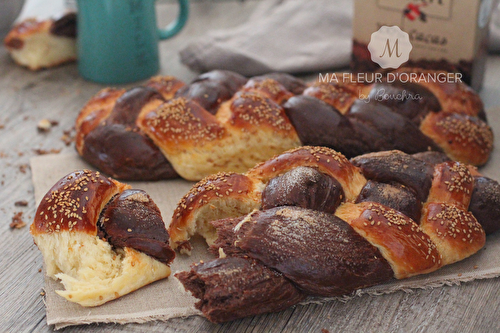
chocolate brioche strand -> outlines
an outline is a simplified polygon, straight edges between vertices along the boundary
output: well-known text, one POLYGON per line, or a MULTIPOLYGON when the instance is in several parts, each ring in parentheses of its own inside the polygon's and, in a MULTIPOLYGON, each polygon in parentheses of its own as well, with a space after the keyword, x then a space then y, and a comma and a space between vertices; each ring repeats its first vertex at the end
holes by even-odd
POLYGON ((224 259, 216 259, 204 264, 196 264, 192 266, 190 271, 177 273, 176 277, 182 281, 186 288, 192 292, 195 297, 200 299, 195 306, 202 311, 211 322, 222 322, 237 319, 255 313, 260 313, 284 310, 289 307, 296 304, 305 298, 305 295, 280 273, 253 259, 240 257, 229 257, 224 259), (234 293, 235 289, 242 293, 234 293))
MULTIPOLYGON (((189 180, 199 180, 208 175, 223 171, 244 172, 256 164, 284 151, 304 145, 330 147, 350 157, 377 151, 400 150, 410 154, 428 151, 445 152, 451 159, 474 165, 482 165, 487 161, 492 149, 493 134, 487 123, 482 103, 477 94, 462 83, 431 83, 399 80, 399 75, 411 69, 394 71, 395 81, 363 85, 354 81, 354 75, 339 82, 317 82, 309 85, 287 74, 273 73, 248 79, 236 73, 225 71, 213 71, 201 75, 188 85, 170 76, 152 78, 143 86, 126 91, 122 89, 104 89, 91 99, 82 110, 76 121, 76 149, 82 157, 104 172, 116 178, 136 180, 168 179, 180 176, 189 180)), ((433 72, 414 69, 416 73, 428 74, 433 72)))
POLYGON ((253 285, 238 283, 242 276, 224 273, 224 283, 208 282, 209 277, 204 272, 216 273, 213 267, 224 267, 231 272, 248 269, 248 260, 280 274, 304 295, 325 296, 337 296, 347 294, 359 289, 388 281, 428 273, 471 256, 484 246, 487 234, 500 230, 499 207, 500 185, 495 181, 480 175, 474 167, 450 160, 443 153, 429 152, 409 155, 399 151, 392 151, 366 154, 349 160, 341 154, 325 147, 302 147, 284 153, 258 165, 244 174, 228 173, 211 176, 198 183, 180 202, 174 213, 169 229, 172 247, 183 251, 189 248, 189 238, 197 232, 205 237, 210 249, 220 259, 194 264, 189 272, 176 273, 176 278, 200 300, 196 305, 212 322, 220 322, 271 311, 281 311, 284 304, 294 305, 302 299, 293 293, 281 298, 272 293, 261 293, 258 301, 267 304, 261 308, 253 306, 247 296, 253 292, 253 285), (220 301, 219 295, 226 295, 231 301, 227 303, 220 301))

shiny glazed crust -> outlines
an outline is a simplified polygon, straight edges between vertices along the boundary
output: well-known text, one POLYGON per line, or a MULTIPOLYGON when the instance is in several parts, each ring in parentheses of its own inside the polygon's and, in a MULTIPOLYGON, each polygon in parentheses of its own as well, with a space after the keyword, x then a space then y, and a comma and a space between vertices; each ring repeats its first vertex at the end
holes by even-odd
POLYGON ((34 221, 30 228, 31 235, 56 233, 61 231, 82 232, 92 235, 97 235, 97 222, 100 214, 104 207, 111 199, 115 195, 130 187, 128 186, 103 176, 99 173, 86 170, 82 171, 77 171, 63 178, 51 188, 42 200, 38 207, 34 221))
POLYGON ((266 97, 269 87, 260 85, 265 88, 266 93, 244 92, 238 93, 230 100, 222 104, 214 116, 196 102, 190 101, 183 97, 176 98, 162 105, 154 111, 140 113, 138 120, 138 126, 158 145, 179 175, 188 180, 198 180, 207 175, 222 171, 242 172, 249 169, 258 162, 266 159, 277 153, 301 145, 294 130, 280 105, 266 97))
MULTIPOLYGON (((175 211, 169 231, 178 235, 173 246, 184 250, 189 248, 189 238, 197 232, 205 237, 212 253, 219 254, 217 266, 234 257, 255 259, 284 276, 306 295, 334 296, 349 293, 357 289, 387 281, 393 278, 400 279, 431 272, 475 254, 484 246, 486 239, 485 226, 490 233, 500 229, 497 204, 500 199, 500 186, 497 182, 477 175, 477 170, 459 162, 450 161, 443 153, 421 153, 414 156, 397 151, 366 154, 350 160, 330 149, 322 147, 301 147, 286 152, 256 166, 244 174, 222 174, 201 180, 181 201, 175 211), (321 202, 323 197, 333 201, 332 195, 337 197, 341 205, 332 207, 323 205, 303 206, 304 202, 314 203, 321 202), (331 191, 315 189, 321 179, 335 188, 331 191), (262 193, 272 193, 265 199, 266 207, 262 206, 262 193), (315 196, 309 200, 299 200, 300 195, 315 196), (412 217, 398 210, 402 206, 412 217), (487 189, 482 196, 477 189, 487 189)), ((203 301, 197 304, 209 320, 219 322, 269 311, 278 311, 283 308, 253 309, 251 313, 241 313, 249 301, 233 302, 225 308, 213 294, 215 290, 212 285, 201 291, 197 286, 205 283, 204 277, 193 272, 211 268, 211 262, 197 264, 190 273, 180 273, 176 275, 188 290, 203 301), (217 317, 211 314, 214 308, 218 309, 217 317)), ((232 289, 233 300, 247 292, 244 286, 232 289)), ((276 295, 268 295, 270 299, 280 302, 276 295)))
MULTIPOLYGON (((167 179, 179 176, 189 180, 199 180, 206 176, 220 172, 245 172, 256 164, 284 151, 301 146, 324 146, 340 152, 348 158, 372 152, 391 150, 400 150, 410 154, 428 151, 445 152, 449 158, 477 166, 487 162, 493 146, 493 134, 486 121, 482 103, 477 94, 463 83, 427 83, 420 80, 381 82, 367 85, 355 81, 357 77, 338 74, 339 82, 316 82, 308 85, 286 74, 274 73, 247 79, 236 73, 225 71, 213 71, 201 75, 188 85, 170 76, 157 76, 145 83, 143 89, 150 89, 162 97, 150 103, 136 103, 131 90, 105 89, 92 98, 82 110, 77 120, 77 150, 87 161, 116 178, 139 180, 167 179), (124 99, 131 105, 135 105, 133 113, 135 118, 128 122, 123 130, 111 125, 110 118, 116 119, 124 110, 116 102, 124 99), (381 99, 381 94, 406 97, 381 99), (116 141, 112 146, 100 144, 111 140, 116 141)), ((429 75, 445 73, 418 69, 401 69, 393 72, 395 78, 404 74, 429 75)))
MULTIPOLYGON (((493 136, 491 129, 487 124, 483 104, 478 94, 462 82, 435 82, 419 79, 420 75, 427 76, 446 72, 411 68, 402 68, 391 72, 394 78, 392 83, 365 85, 339 80, 339 82, 316 82, 310 87, 304 91, 304 95, 311 96, 323 101, 337 110, 349 120, 354 127, 351 132, 360 132, 360 144, 364 143, 366 147, 360 147, 343 149, 342 144, 333 144, 328 147, 336 149, 351 157, 372 151, 383 150, 399 149, 409 153, 416 153, 410 139, 408 144, 397 148, 398 138, 403 140, 405 135, 415 136, 413 139, 414 145, 425 139, 432 139, 436 146, 428 148, 435 150, 441 150, 454 160, 473 165, 481 165, 487 162, 492 150, 493 136), (391 111, 410 119, 420 129, 421 135, 416 130, 414 134, 408 133, 408 129, 400 128, 401 133, 397 135, 392 142, 385 143, 381 141, 387 134, 387 129, 382 129, 376 120, 381 117, 370 118, 365 116, 361 118, 363 125, 352 119, 360 117, 351 111, 359 108, 360 96, 364 97, 363 103, 374 104, 375 110, 379 111, 383 105, 390 107, 383 114, 391 111), (379 100, 386 93, 396 96, 404 94, 413 94, 414 98, 410 98, 403 102, 394 102, 394 98, 379 100), (398 82, 398 78, 401 74, 416 74, 414 79, 407 80, 413 76, 405 76, 405 83, 398 82), (379 132, 371 134, 367 133, 370 128, 379 132), (412 108, 411 103, 415 109, 411 114, 407 108, 412 108), (416 117, 416 112, 421 113, 416 117)), ((302 133, 298 132, 303 144, 316 145, 316 143, 304 139, 302 133)), ((404 124, 399 120, 391 129, 397 130, 404 124)), ((298 112, 292 107, 288 114, 298 112)), ((339 74, 338 78, 343 79, 343 75, 339 74)), ((293 116, 290 121, 295 125, 293 116)), ((419 151, 426 151, 423 146, 419 151)))

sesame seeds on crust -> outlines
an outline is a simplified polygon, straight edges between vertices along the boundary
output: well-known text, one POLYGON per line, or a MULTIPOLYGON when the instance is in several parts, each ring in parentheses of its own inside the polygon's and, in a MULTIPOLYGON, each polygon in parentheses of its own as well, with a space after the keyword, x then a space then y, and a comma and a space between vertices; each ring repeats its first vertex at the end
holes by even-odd
POLYGON ((455 160, 477 166, 486 163, 493 148, 493 134, 491 128, 488 124, 477 117, 458 113, 432 112, 425 117, 420 126, 420 130, 427 136, 431 138, 448 156, 455 160))
POLYGON ((361 173, 360 169, 351 164, 345 156, 332 149, 324 147, 320 147, 302 146, 304 147, 295 148, 257 165, 246 173, 247 176, 261 180, 263 183, 267 183, 269 180, 298 166, 311 167, 336 179, 341 185, 348 201, 354 201, 366 182, 366 180, 361 173))
POLYGON ((397 211, 377 203, 361 203, 364 209, 360 216, 354 219, 350 222, 351 226, 370 242, 379 249, 386 260, 388 260, 395 273, 395 277, 399 279, 436 270, 443 265, 442 257, 438 250, 436 245, 426 233, 414 221, 397 211))
POLYGON ((187 209, 189 204, 198 202, 198 205, 202 205, 208 202, 209 193, 217 197, 221 196, 228 195, 234 191, 232 182, 228 182, 228 180, 232 175, 238 176, 238 174, 231 172, 221 172, 209 176, 203 179, 196 184, 180 199, 174 212, 174 217, 181 217, 181 212, 187 209), (227 190, 220 187, 223 182, 227 190))
POLYGON ((450 180, 443 183, 446 185, 448 191, 453 192, 465 191, 469 195, 471 192, 467 185, 471 185, 473 182, 473 178, 468 168, 464 164, 458 163, 454 163, 450 170, 453 174, 450 180))
POLYGON ((155 76, 149 79, 145 86, 158 90, 162 94, 164 98, 168 99, 173 98, 177 90, 186 85, 181 81, 173 76, 167 76, 155 76))
POLYGON ((255 186, 252 180, 244 175, 232 172, 221 172, 205 178, 193 186, 179 201, 175 210, 174 209, 172 225, 176 223, 175 221, 182 218, 197 208, 207 204, 214 199, 223 199, 233 197, 239 197, 243 198, 251 196, 255 187, 255 186))
POLYGON ((251 128, 257 129, 262 126, 268 126, 275 130, 288 132, 295 131, 292 125, 288 119, 282 107, 270 99, 254 92, 241 92, 234 97, 231 103, 231 108, 232 114, 229 123, 233 126, 243 128, 247 130, 251 128))
POLYGON ((247 175, 253 176, 258 175, 264 176, 264 179, 269 179, 286 172, 295 167, 299 166, 318 167, 318 164, 336 165, 339 169, 350 166, 354 167, 344 155, 332 149, 325 147, 301 146, 303 147, 294 148, 274 157, 267 161, 259 163, 253 168, 247 172, 247 175), (271 169, 272 173, 268 170, 271 169))
POLYGON ((474 186, 474 179, 467 165, 457 162, 449 161, 435 165, 432 184, 426 203, 443 203, 456 205, 461 208, 467 210, 470 202, 472 193, 474 186))
POLYGON ((96 172, 87 170, 73 172, 60 180, 43 198, 38 208, 33 224, 30 229, 32 233, 50 233, 64 231, 62 230, 74 231, 78 230, 92 233, 96 233, 96 223, 101 208, 111 196, 119 191, 118 186, 112 181, 96 172))
POLYGON ((485 123, 476 118, 462 115, 449 114, 437 122, 436 126, 441 129, 446 135, 452 135, 457 144, 463 147, 468 147, 472 144, 475 144, 483 154, 489 154, 493 145, 493 134, 490 127, 485 123))
POLYGON ((168 142, 181 143, 200 144, 201 142, 212 141, 223 138, 227 131, 222 125, 218 123, 214 116, 210 114, 197 103, 193 101, 189 101, 185 98, 181 97, 172 100, 159 106, 158 108, 146 115, 145 120, 146 128, 143 128, 148 135, 158 137, 158 140, 164 140, 168 142))
POLYGON ((260 193, 258 189, 258 185, 255 181, 244 175, 230 172, 222 172, 207 177, 202 180, 193 186, 189 192, 181 198, 173 214, 172 220, 169 226, 168 231, 170 236, 171 244, 174 248, 180 246, 186 242, 189 247, 188 240, 189 240, 188 229, 194 233, 199 221, 195 219, 203 220, 210 216, 212 219, 223 218, 230 216, 238 216, 243 215, 256 208, 258 208, 260 200, 260 193), (217 215, 220 211, 221 216, 217 215))
POLYGON ((266 96, 277 103, 281 104, 293 96, 293 94, 287 90, 284 86, 277 81, 273 79, 269 78, 261 78, 257 77, 249 80, 242 90, 249 92, 255 91, 266 96))
POLYGON ((439 250, 443 257, 443 264, 447 265, 464 259, 475 253, 485 245, 486 237, 484 230, 472 214, 472 213, 458 206, 452 204, 438 203, 430 203, 425 206, 421 226, 437 245, 439 250))
POLYGON ((444 204, 430 204, 427 208, 429 212, 427 216, 427 223, 431 223, 435 227, 436 235, 442 238, 450 238, 467 243, 472 243, 477 235, 484 235, 484 231, 473 215, 469 212, 452 205, 444 204))
MULTIPOLYGON (((276 94, 283 90, 285 88, 282 85, 275 80, 274 79, 266 78, 267 79, 259 80, 248 81, 253 83, 252 86, 257 87, 255 88, 266 90, 272 94, 276 94)), ((251 84, 247 83, 246 85, 247 87, 251 84)))
POLYGON ((343 85, 330 83, 316 82, 311 86, 304 91, 304 95, 308 95, 319 99, 329 104, 340 111, 344 115, 354 100, 358 98, 357 92, 353 92, 352 89, 344 84, 343 85))

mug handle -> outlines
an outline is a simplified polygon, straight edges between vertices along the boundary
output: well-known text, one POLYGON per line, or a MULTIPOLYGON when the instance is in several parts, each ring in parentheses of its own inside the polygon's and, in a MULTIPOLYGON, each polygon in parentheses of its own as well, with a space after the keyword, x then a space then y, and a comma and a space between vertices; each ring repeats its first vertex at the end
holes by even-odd
POLYGON ((188 0, 178 0, 180 7, 179 14, 175 21, 171 23, 166 27, 162 29, 158 29, 159 37, 162 40, 170 38, 174 36, 181 31, 185 24, 188 18, 189 14, 189 4, 188 0))

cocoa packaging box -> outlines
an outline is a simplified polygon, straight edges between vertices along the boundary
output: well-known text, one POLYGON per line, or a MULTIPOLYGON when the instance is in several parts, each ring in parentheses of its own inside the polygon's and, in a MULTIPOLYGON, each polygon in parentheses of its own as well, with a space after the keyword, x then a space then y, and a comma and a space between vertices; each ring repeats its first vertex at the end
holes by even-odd
POLYGON ((482 84, 487 52, 488 25, 492 10, 497 4, 497 0, 421 0, 417 1, 397 0, 355 0, 355 6, 353 24, 353 47, 351 67, 354 72, 368 72, 379 71, 387 68, 408 67, 419 67, 427 69, 439 69, 460 74, 461 79, 478 91, 482 84), (401 33, 393 38, 389 38, 397 27, 404 34, 409 43, 397 38, 401 33), (381 65, 379 59, 385 58, 394 60, 398 57, 402 57, 401 61, 388 61, 393 67, 381 65), (369 46, 371 41, 372 48, 371 53, 369 46), (377 50, 380 54, 372 54, 377 50))

